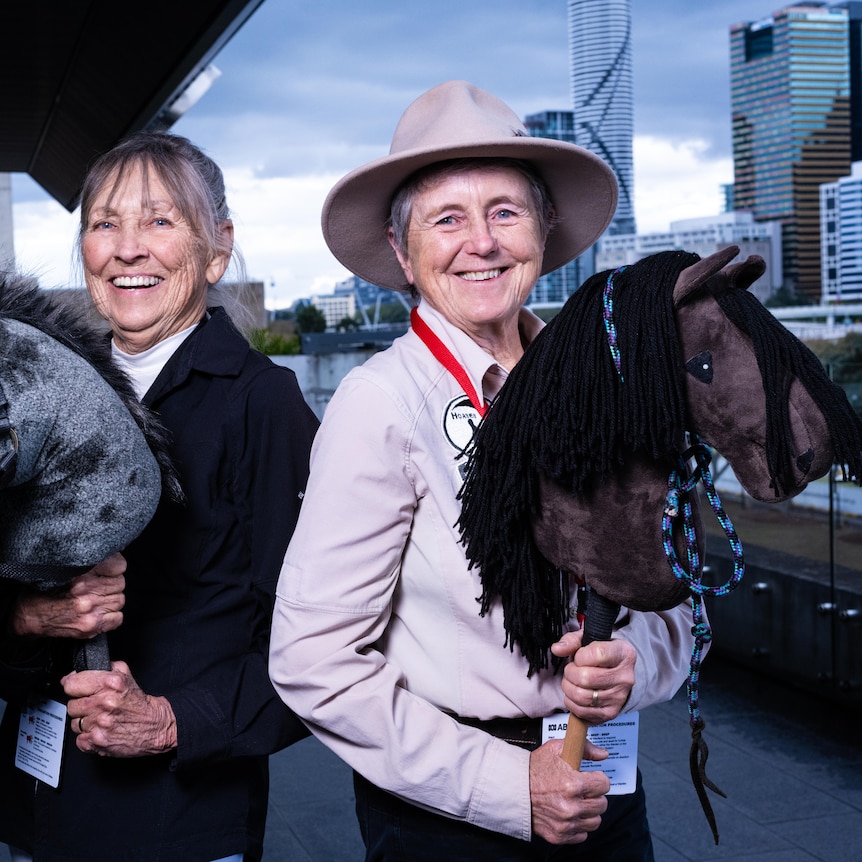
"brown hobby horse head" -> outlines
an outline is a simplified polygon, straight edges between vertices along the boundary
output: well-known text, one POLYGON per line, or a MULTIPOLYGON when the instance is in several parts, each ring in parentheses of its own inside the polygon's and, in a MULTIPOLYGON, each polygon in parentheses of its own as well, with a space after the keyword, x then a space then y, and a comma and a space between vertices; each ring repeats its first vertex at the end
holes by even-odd
MULTIPOLYGON (((842 390, 829 380, 818 359, 746 290, 765 270, 759 257, 726 267, 739 250, 733 246, 705 259, 680 251, 659 253, 617 271, 600 273, 587 281, 527 349, 477 431, 462 493, 462 514, 459 523, 469 561, 481 569, 484 609, 496 595, 502 599, 509 646, 519 645, 533 671, 548 664, 548 648, 566 628, 569 604, 567 572, 613 603, 644 611, 668 609, 687 597, 690 585, 675 575, 663 547, 662 526, 670 473, 681 470, 692 434, 726 457, 744 488, 757 499, 772 503, 792 497, 838 462, 858 481, 862 475, 862 426, 842 390)), ((685 558, 681 527, 675 531, 674 544, 685 558)), ((700 543, 703 527, 696 518, 700 543)))

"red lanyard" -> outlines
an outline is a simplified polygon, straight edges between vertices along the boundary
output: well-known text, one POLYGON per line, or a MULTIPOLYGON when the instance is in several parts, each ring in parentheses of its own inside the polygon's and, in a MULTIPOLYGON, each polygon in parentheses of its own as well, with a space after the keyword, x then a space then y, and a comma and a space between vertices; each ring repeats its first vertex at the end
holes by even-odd
POLYGON ((482 417, 488 408, 479 398, 464 368, 420 316, 417 307, 412 307, 410 314, 412 328, 438 361, 448 370, 463 389, 471 403, 482 417))

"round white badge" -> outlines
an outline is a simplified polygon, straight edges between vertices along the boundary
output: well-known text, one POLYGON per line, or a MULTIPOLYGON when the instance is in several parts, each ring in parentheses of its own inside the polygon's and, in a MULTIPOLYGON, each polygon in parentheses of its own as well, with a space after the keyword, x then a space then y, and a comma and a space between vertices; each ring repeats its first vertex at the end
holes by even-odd
POLYGON ((447 440, 457 450, 461 452, 468 446, 482 417, 466 395, 461 395, 451 400, 445 409, 443 417, 443 430, 447 440))

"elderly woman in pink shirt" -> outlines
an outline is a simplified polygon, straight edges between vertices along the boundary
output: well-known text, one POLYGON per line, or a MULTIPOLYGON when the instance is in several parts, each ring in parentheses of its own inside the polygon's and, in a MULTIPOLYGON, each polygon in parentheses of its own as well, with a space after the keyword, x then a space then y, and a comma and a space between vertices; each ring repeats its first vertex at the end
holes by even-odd
MULTIPOLYGON (((586 251, 608 226, 618 201, 613 171, 595 155, 568 143, 529 137, 517 116, 499 98, 457 80, 434 87, 409 106, 396 129, 390 154, 350 173, 333 188, 324 207, 322 228, 331 250, 347 267, 370 282, 415 296, 411 330, 345 378, 329 405, 313 448, 311 478, 278 583, 269 668, 276 690, 322 741, 354 768, 359 822, 369 860, 653 859, 643 791, 608 798, 609 780, 601 771, 577 772, 561 758, 562 740, 542 741, 542 720, 568 709, 593 725, 670 698, 685 679, 692 642, 688 604, 660 613, 621 612, 612 641, 583 646, 574 614, 564 638, 549 648, 556 657, 574 657, 560 674, 549 667, 530 674, 520 650, 506 647, 501 602, 480 615, 481 577, 467 562, 456 525, 467 443, 486 408, 543 324, 523 305, 539 277, 586 251)), ((596 760, 604 754, 589 745, 587 755, 596 760)))

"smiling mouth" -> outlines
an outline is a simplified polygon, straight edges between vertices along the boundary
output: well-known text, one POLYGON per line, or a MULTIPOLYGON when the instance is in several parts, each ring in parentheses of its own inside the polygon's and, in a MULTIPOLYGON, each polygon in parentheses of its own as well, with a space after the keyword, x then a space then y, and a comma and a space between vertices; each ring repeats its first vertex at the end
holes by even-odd
POLYGON ((130 277, 116 277, 110 281, 115 287, 127 289, 130 288, 143 288, 155 286, 161 283, 164 279, 159 277, 151 276, 134 276, 130 277))
POLYGON ((462 272, 458 274, 460 278, 470 281, 483 281, 492 279, 498 277, 503 273, 504 269, 499 268, 483 271, 462 272))

